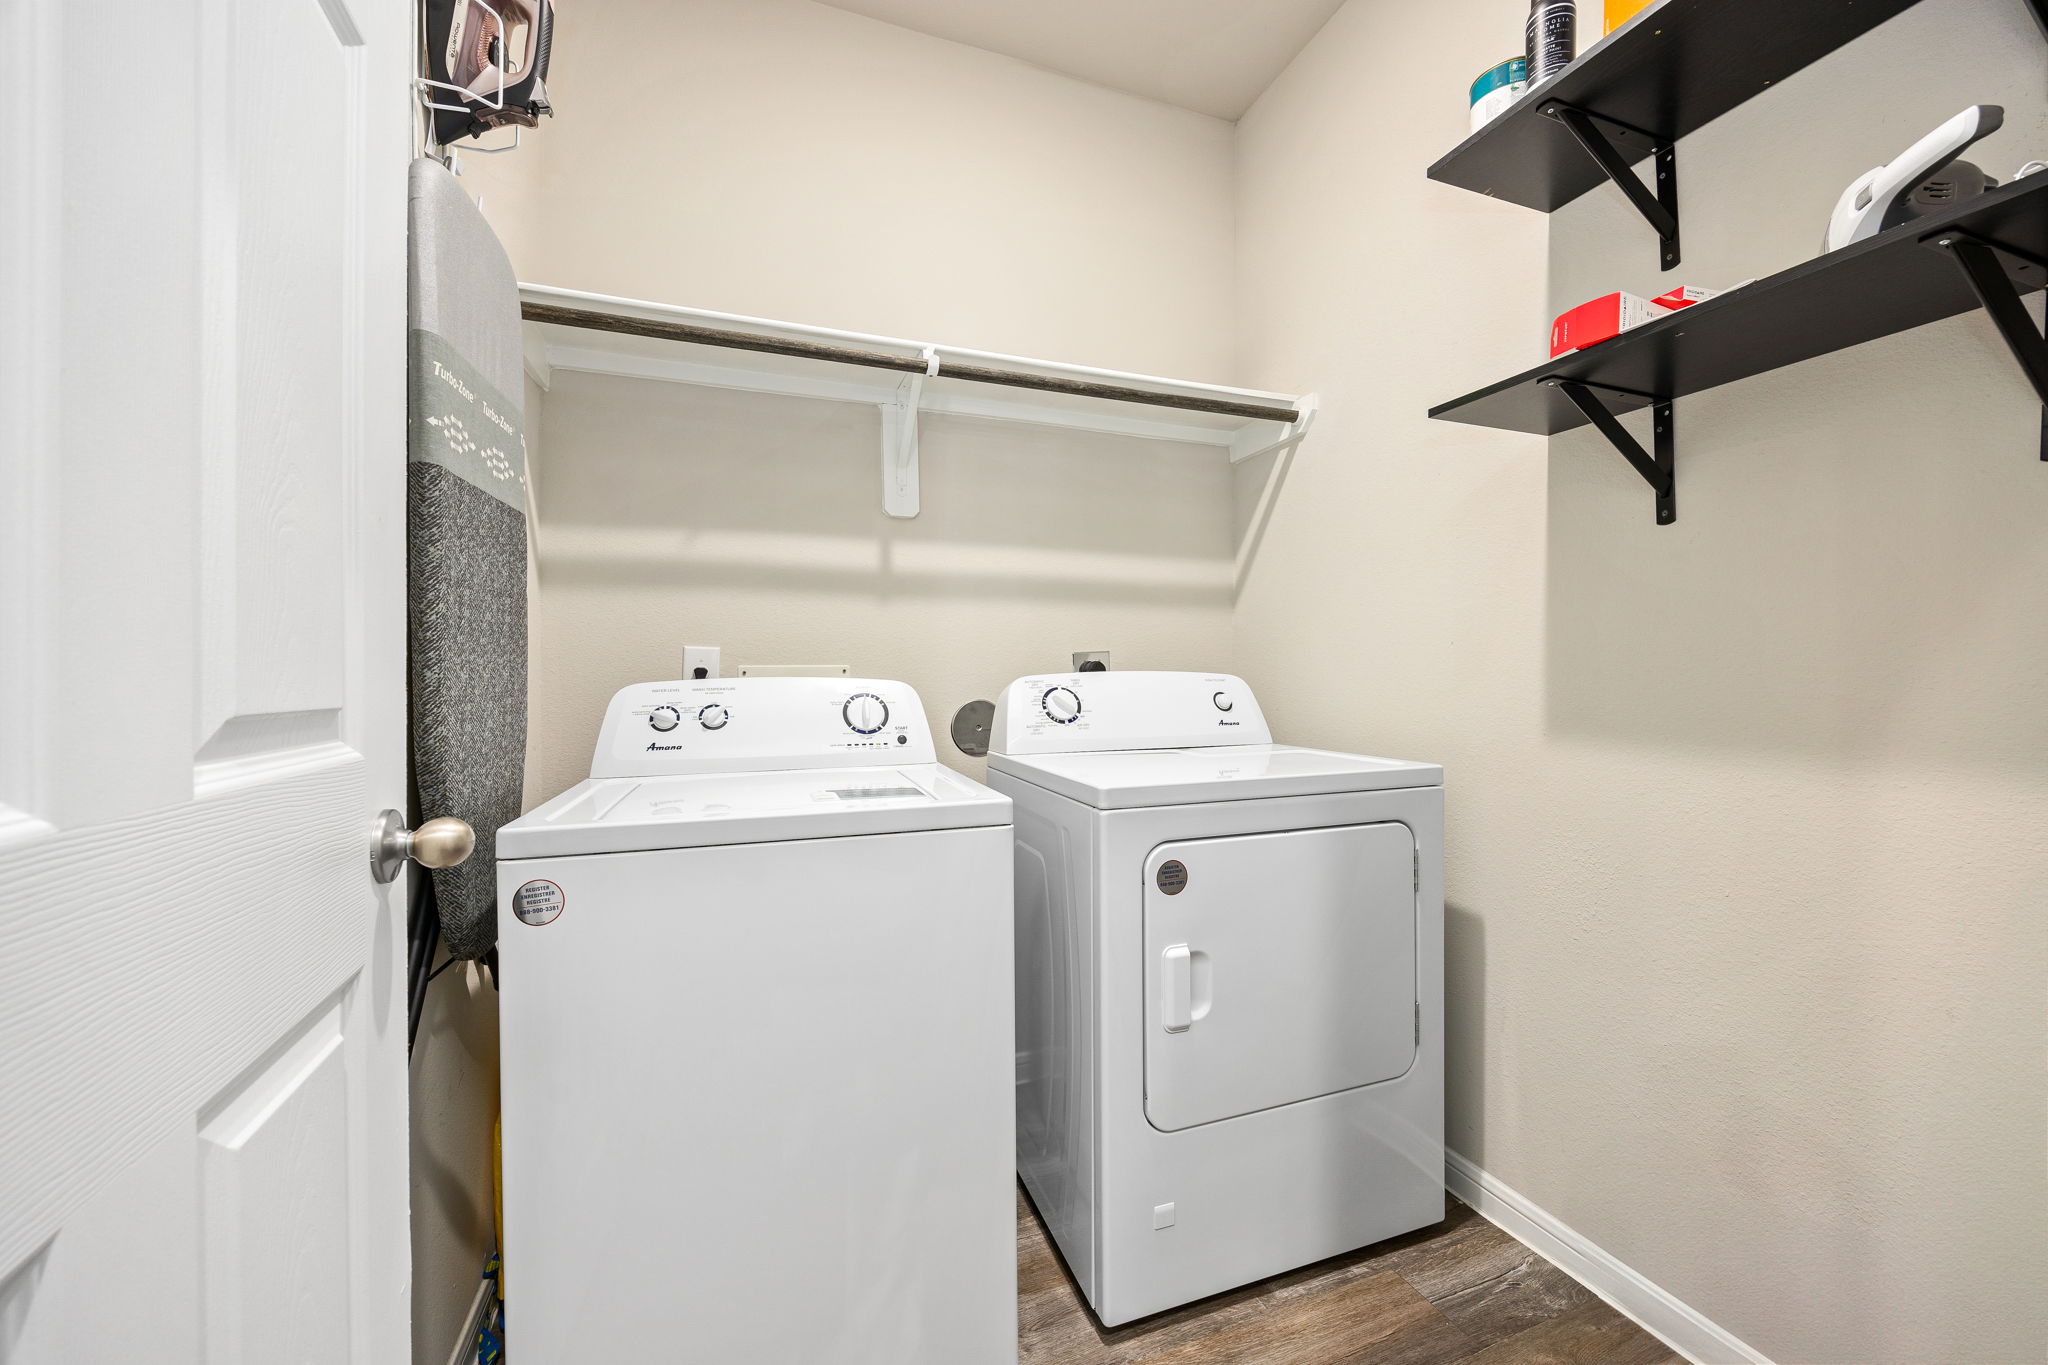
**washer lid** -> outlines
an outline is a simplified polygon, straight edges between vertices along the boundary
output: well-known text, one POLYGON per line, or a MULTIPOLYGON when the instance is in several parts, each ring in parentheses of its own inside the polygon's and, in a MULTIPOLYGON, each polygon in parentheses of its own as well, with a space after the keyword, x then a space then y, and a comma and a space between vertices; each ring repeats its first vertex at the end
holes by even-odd
POLYGON ((1114 809, 1405 788, 1442 786, 1442 766, 1282 745, 1261 744, 1244 746, 1040 755, 1026 758, 991 752, 990 768, 1100 809, 1114 809))
POLYGON ((528 858, 883 834, 1010 824, 1010 799, 938 764, 891 767, 589 779, 507 825, 496 835, 499 858, 528 858))

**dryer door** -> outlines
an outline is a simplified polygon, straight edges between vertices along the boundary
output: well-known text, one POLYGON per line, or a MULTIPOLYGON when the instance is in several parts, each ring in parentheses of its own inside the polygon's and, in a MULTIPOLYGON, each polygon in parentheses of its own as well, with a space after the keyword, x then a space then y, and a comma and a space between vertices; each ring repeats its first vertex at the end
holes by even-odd
POLYGON ((1398 822, 1175 842, 1155 848, 1144 866, 1146 1111, 1152 1126, 1170 1132, 1397 1077, 1409 1068, 1415 1053, 1416 972, 1415 845, 1410 829, 1398 822))

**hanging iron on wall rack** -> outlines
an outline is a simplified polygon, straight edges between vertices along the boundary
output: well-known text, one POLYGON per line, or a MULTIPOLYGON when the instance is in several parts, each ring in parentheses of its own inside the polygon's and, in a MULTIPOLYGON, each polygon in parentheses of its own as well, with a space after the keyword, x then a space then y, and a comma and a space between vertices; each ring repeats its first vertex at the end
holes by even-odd
POLYGON ((1641 394, 1611 389, 1568 378, 1552 377, 1541 382, 1560 391, 1650 485, 1655 497, 1655 517, 1660 526, 1676 522, 1675 478, 1675 420, 1672 402, 1641 394), (1646 452, 1599 395, 1603 390, 1627 401, 1635 408, 1649 403, 1653 410, 1653 452, 1646 452))
POLYGON ((1563 124, 1611 183, 1615 184, 1659 236, 1661 268, 1668 271, 1681 263, 1675 142, 1595 116, 1584 110, 1552 99, 1544 103, 1538 112, 1563 124), (1644 153, 1635 149, 1646 144, 1654 162, 1656 185, 1654 192, 1636 176, 1631 164, 1644 153), (1628 144, 1627 148, 1617 145, 1617 140, 1628 144))
POLYGON ((2028 257, 1961 230, 1949 230, 1924 238, 1922 244, 1944 252, 1954 261, 2014 357, 2023 374, 2043 401, 2041 459, 2048 462, 2048 340, 2035 326, 2022 301, 2012 274, 2000 259, 2001 252, 2021 262, 2021 267, 2048 272, 2048 262, 2028 257))

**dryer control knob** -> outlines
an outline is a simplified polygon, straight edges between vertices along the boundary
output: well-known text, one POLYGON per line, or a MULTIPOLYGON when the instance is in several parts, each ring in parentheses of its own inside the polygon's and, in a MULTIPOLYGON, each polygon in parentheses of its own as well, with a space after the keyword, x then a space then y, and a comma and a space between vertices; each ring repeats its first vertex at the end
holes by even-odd
POLYGON ((842 709, 843 718, 848 727, 857 734, 872 735, 883 729, 889 718, 889 710, 882 698, 870 693, 862 693, 849 697, 842 709))
POLYGON ((1055 687, 1047 690, 1042 696, 1042 706, 1047 716, 1055 722, 1065 724, 1075 722, 1081 714, 1082 704, 1078 695, 1069 688, 1055 687))
POLYGON ((666 732, 674 729, 680 723, 680 714, 676 707, 670 706, 660 706, 649 713, 648 722, 653 729, 660 732, 666 732))
POLYGON ((1216 691, 1212 697, 1212 702, 1219 711, 1228 712, 1234 709, 1234 701, 1228 693, 1221 691, 1216 691))
POLYGON ((708 704, 701 708, 697 717, 701 727, 707 730, 717 730, 722 728, 729 722, 729 713, 724 706, 716 704, 708 704))

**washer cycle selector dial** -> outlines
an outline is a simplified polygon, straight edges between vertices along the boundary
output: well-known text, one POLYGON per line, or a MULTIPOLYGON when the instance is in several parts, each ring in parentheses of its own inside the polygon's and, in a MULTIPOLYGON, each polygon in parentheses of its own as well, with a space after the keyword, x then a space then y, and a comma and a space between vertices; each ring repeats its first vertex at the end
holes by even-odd
POLYGON ((872 735, 883 729, 889 718, 889 708, 882 698, 871 693, 859 693, 849 698, 844 704, 842 710, 843 717, 848 727, 857 734, 872 735))
POLYGON ((1065 687, 1052 687, 1043 694, 1041 704, 1046 715, 1053 721, 1063 724, 1072 723, 1079 719, 1082 709, 1081 700, 1075 692, 1065 687))
POLYGON ((1234 709, 1234 701, 1227 692, 1217 691, 1212 695, 1212 702, 1219 711, 1228 712, 1234 709))
POLYGON ((717 730, 722 728, 728 723, 729 713, 724 706, 716 704, 707 704, 699 710, 697 718, 701 727, 707 730, 717 730))
POLYGON ((680 722, 680 712, 673 706, 661 706, 653 709, 648 716, 648 724, 657 732, 666 732, 674 729, 680 722))

